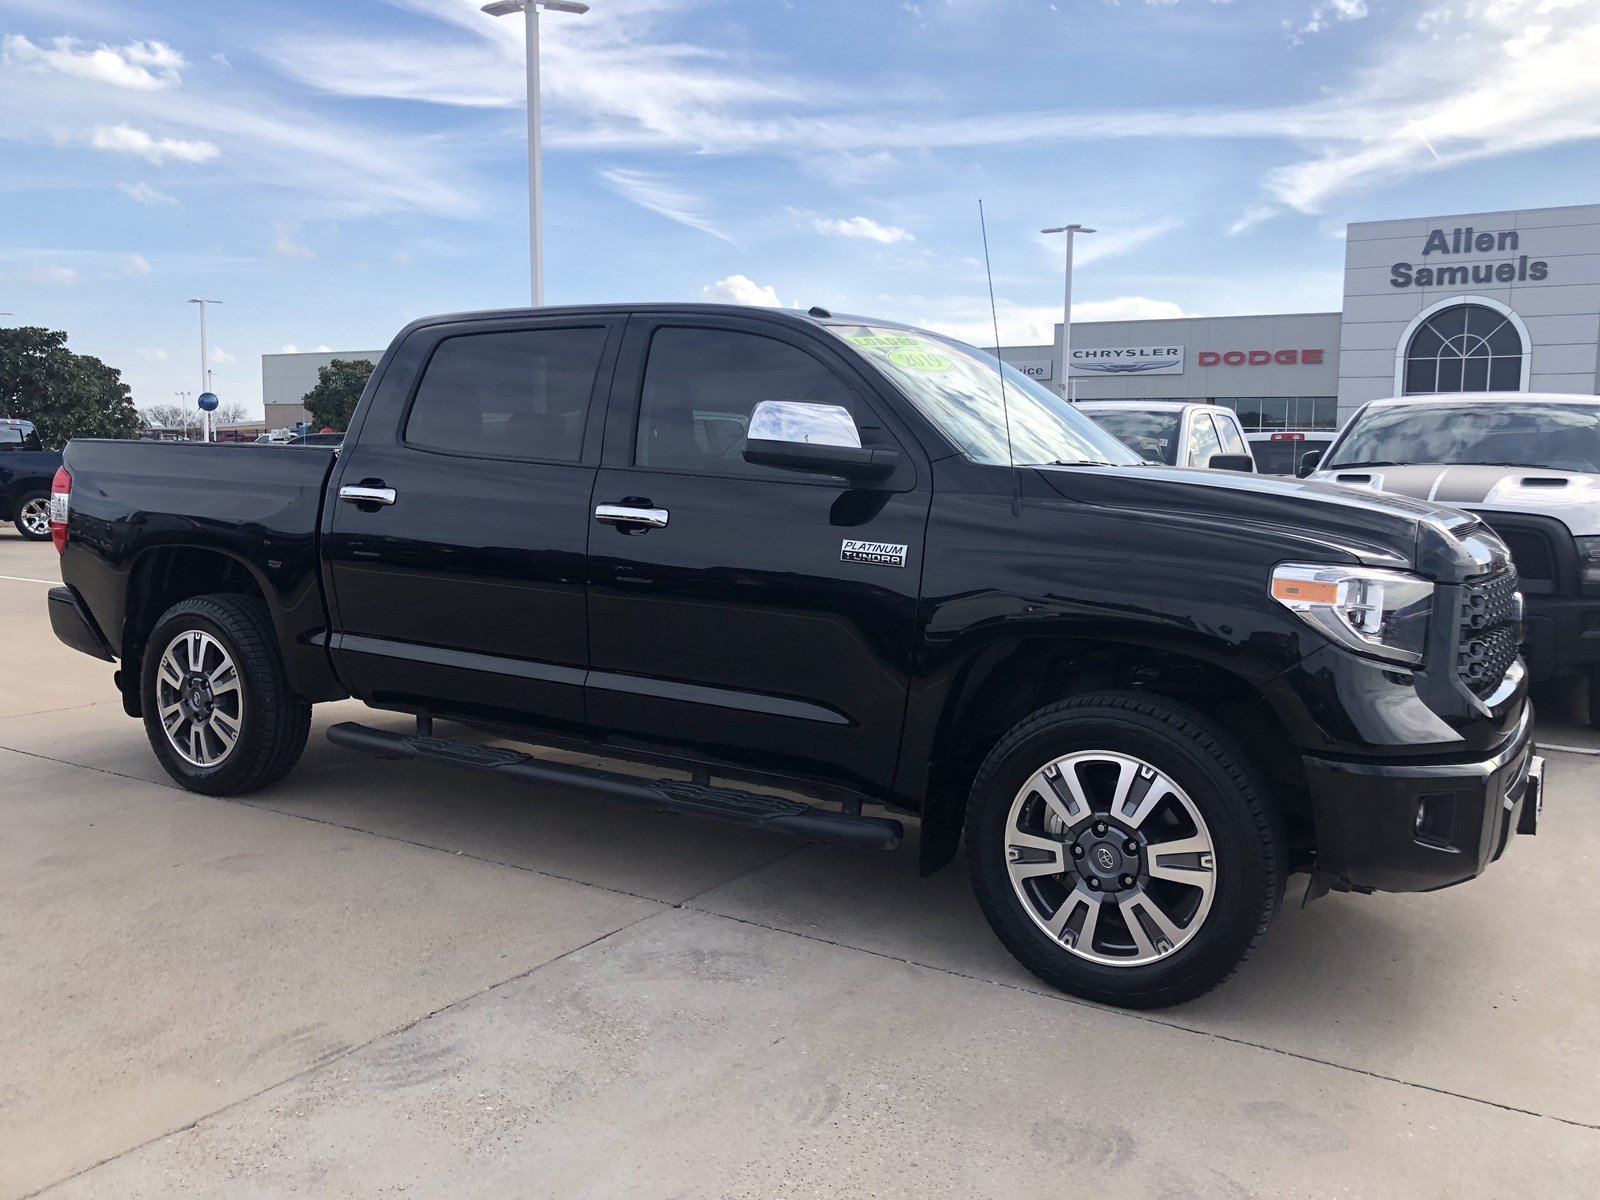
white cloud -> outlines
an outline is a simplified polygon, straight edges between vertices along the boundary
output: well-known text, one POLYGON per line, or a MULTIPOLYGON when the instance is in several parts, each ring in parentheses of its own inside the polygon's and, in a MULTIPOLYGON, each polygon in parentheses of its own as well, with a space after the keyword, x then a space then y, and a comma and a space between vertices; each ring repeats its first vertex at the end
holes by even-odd
POLYGON ((168 360, 168 353, 165 349, 154 347, 137 347, 135 353, 138 357, 146 361, 157 362, 168 360))
POLYGON ((331 347, 326 344, 319 344, 313 349, 318 353, 331 353, 331 347))
MULTIPOLYGON (((1126 224, 1107 222, 1107 229, 1088 235, 1080 234, 1074 241, 1074 267, 1088 265, 1126 253, 1181 227, 1183 222, 1176 218, 1165 218, 1144 224, 1126 224)), ((1038 238, 1048 251, 1052 262, 1059 267, 1062 263, 1064 234, 1046 235, 1041 233, 1038 238)))
POLYGON ((291 354, 296 354, 301 353, 295 344, 289 343, 291 344, 286 344, 281 347, 280 353, 291 354))
POLYGON ((70 286, 78 282, 80 275, 76 269, 58 265, 44 264, 25 269, 8 277, 23 282, 41 284, 51 286, 70 286))
POLYGON ((1075 303, 1072 310, 1074 322, 1121 321, 1172 319, 1196 315, 1184 311, 1178 303, 1139 296, 1126 296, 1108 300, 1075 303))
POLYGON ((145 131, 125 123, 114 125, 97 125, 91 136, 91 144, 97 149, 138 155, 157 165, 170 159, 193 163, 208 161, 220 153, 216 145, 208 141, 171 138, 157 138, 145 131))
POLYGON ((122 256, 120 263, 122 272, 126 275, 135 277, 149 275, 152 269, 151 264, 144 256, 135 253, 122 256))
MULTIPOLYGON (((937 331, 980 347, 994 346, 996 318, 1001 345, 1048 345, 1054 343, 1056 326, 1061 320, 1061 305, 1025 305, 997 296, 993 316, 986 298, 960 295, 939 297, 883 298, 879 309, 886 316, 937 331)), ((1108 300, 1078 302, 1073 305, 1073 321, 1138 320, 1190 316, 1177 303, 1134 295, 1108 300)))
POLYGON ((174 86, 181 82, 181 69, 187 65, 182 55, 167 44, 157 41, 134 41, 119 47, 101 45, 92 47, 73 37, 56 37, 46 45, 34 43, 23 35, 7 35, 0 44, 0 62, 35 70, 52 70, 74 77, 104 83, 131 90, 152 91, 174 86))
POLYGON ((675 222, 708 234, 731 244, 732 240, 701 212, 699 199, 657 175, 641 170, 615 168, 599 171, 600 177, 615 192, 631 202, 675 222))
POLYGON ((852 238, 862 238, 886 244, 915 240, 914 236, 903 228, 881 225, 863 216, 844 219, 834 219, 818 217, 812 218, 812 223, 818 232, 828 235, 852 238))
POLYGON ((743 274, 735 274, 719 280, 703 288, 702 295, 713 302, 765 307, 780 307, 780 301, 775 287, 759 285, 743 274))
POLYGON ((270 250, 276 256, 297 260, 304 260, 314 258, 316 253, 309 247, 294 240, 295 226, 286 222, 277 221, 272 223, 274 238, 270 250))
POLYGON ((217 364, 225 364, 235 362, 236 358, 219 346, 214 345, 209 348, 208 361, 217 364))
POLYGON ((124 195, 138 203, 148 206, 179 206, 180 202, 176 197, 158 190, 149 184, 143 181, 135 183, 118 182, 117 187, 124 195))

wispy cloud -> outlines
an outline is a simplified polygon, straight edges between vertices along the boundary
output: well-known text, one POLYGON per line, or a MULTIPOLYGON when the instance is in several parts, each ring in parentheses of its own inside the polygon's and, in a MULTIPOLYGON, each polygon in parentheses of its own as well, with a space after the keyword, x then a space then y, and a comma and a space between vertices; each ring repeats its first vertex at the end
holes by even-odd
POLYGON ((148 276, 152 270, 151 263, 142 255, 133 253, 122 256, 120 266, 123 274, 131 277, 148 276))
POLYGON ((288 222, 276 221, 271 224, 274 236, 270 251, 276 256, 295 260, 308 260, 316 257, 314 250, 295 240, 296 227, 288 222))
POLYGON ((144 130, 125 123, 114 125, 97 125, 90 136, 90 144, 96 149, 136 155, 156 164, 172 160, 194 163, 201 163, 217 157, 220 152, 216 145, 207 141, 154 136, 144 130))
POLYGON ((117 189, 134 202, 149 206, 179 206, 181 202, 176 197, 155 188, 147 182, 140 181, 136 183, 118 182, 117 189))
POLYGON ((7 277, 20 282, 64 287, 76 284, 80 278, 80 272, 74 268, 52 264, 43 264, 26 268, 7 277))
POLYGON ((7 65, 33 70, 52 70, 63 74, 134 90, 156 90, 174 86, 181 82, 181 70, 186 64, 184 57, 170 46, 160 41, 134 41, 118 47, 103 45, 91 46, 73 37, 58 37, 39 45, 22 35, 7 35, 0 43, 0 60, 7 65))
POLYGON ((734 240, 716 226, 710 218, 702 212, 700 199, 658 175, 640 170, 620 168, 599 171, 600 178, 616 193, 629 201, 670 220, 732 244, 734 240))
POLYGON ((852 218, 836 219, 813 217, 811 223, 817 231, 826 235, 864 239, 886 244, 916 240, 911 233, 900 227, 882 225, 864 216, 857 216, 852 218))

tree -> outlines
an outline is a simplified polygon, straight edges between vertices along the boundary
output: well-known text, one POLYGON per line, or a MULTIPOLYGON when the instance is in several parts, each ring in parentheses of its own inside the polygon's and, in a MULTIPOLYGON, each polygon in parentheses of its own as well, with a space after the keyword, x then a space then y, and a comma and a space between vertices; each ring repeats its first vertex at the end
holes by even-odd
MULTIPOLYGON (((175 403, 163 403, 146 406, 139 411, 149 428, 177 430, 185 436, 199 437, 202 427, 202 413, 198 406, 175 403)), ((214 428, 245 423, 250 419, 244 404, 237 402, 223 402, 212 414, 214 428)))
POLYGON ((33 421, 43 446, 57 449, 74 437, 134 438, 141 424, 131 400, 131 390, 121 379, 120 371, 91 356, 75 354, 66 348, 67 333, 36 327, 0 328, 0 408, 14 417, 33 421))
POLYGON ((335 359, 319 369, 318 384, 301 399, 310 416, 313 429, 328 427, 338 431, 347 429, 357 402, 374 368, 374 364, 364 359, 335 359))

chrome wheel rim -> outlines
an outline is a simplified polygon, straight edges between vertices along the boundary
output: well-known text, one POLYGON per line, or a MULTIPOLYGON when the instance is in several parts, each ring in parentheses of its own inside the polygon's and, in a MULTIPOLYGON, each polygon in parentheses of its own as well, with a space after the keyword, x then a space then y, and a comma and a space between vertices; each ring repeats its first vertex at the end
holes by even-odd
POLYGON ((1164 959, 1190 942, 1203 926, 1213 902, 1216 876, 1215 850, 1208 827, 1192 800, 1171 778, 1140 758, 1110 751, 1092 750, 1056 758, 1031 775, 1016 795, 1007 817, 1005 857, 1014 892, 1032 920, 1046 935, 1076 956, 1106 966, 1135 967, 1164 959))
POLYGON ((202 630, 187 630, 171 640, 159 659, 156 690, 158 715, 170 745, 183 760, 196 767, 211 768, 223 763, 236 748, 244 716, 244 697, 234 662, 218 640, 202 630))
POLYGON ((18 519, 26 531, 32 535, 42 537, 49 534, 49 499, 41 497, 35 497, 22 505, 18 515, 18 519))

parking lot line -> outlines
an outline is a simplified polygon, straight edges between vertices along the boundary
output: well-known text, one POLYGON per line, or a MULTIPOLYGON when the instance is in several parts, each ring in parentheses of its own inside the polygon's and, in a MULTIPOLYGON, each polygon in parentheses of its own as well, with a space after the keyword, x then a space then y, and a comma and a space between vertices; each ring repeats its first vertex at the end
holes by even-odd
POLYGON ((0 580, 24 582, 44 584, 52 586, 61 586, 62 580, 51 580, 28 577, 20 577, 5 575, 0 575, 0 580))

